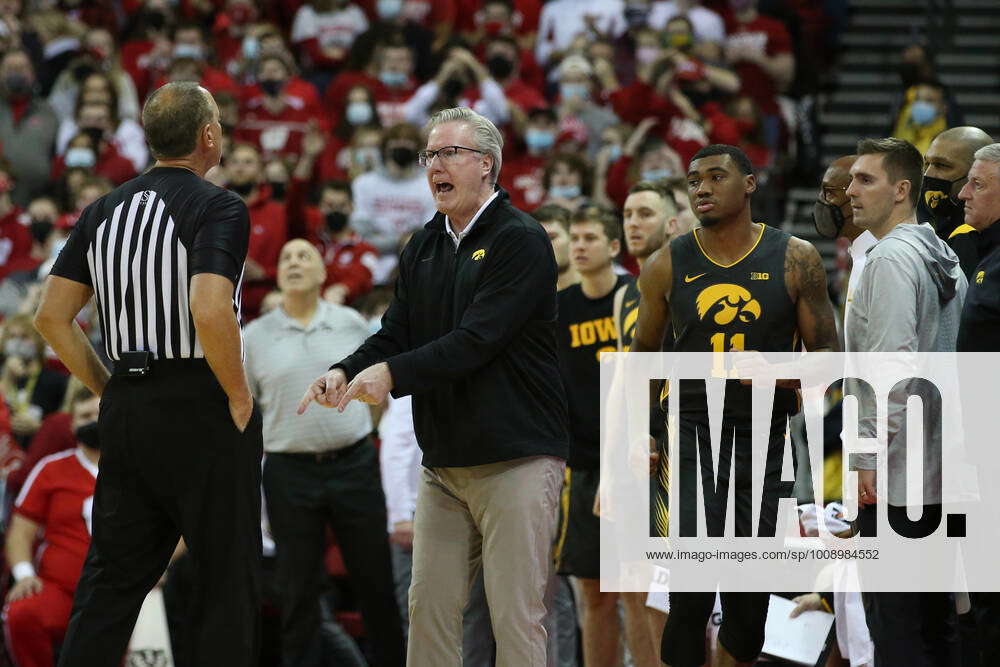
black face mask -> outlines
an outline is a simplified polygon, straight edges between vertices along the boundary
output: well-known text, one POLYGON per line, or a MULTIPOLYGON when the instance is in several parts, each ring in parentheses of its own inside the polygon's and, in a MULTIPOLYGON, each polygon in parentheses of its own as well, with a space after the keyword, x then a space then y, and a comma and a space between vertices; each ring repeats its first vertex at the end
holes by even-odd
POLYGON ((348 216, 346 213, 339 211, 335 211, 326 214, 325 221, 327 228, 331 233, 339 233, 345 229, 348 223, 348 216))
POLYGON ((31 92, 33 84, 29 78, 19 73, 14 73, 7 76, 3 82, 6 89, 10 94, 18 97, 27 95, 31 92))
POLYGON ((443 93, 449 98, 456 98, 461 95, 465 88, 465 84, 463 80, 459 78, 454 77, 447 79, 443 85, 443 93))
POLYGON ((98 421, 93 421, 82 425, 75 430, 74 434, 78 442, 92 449, 100 450, 100 441, 98 425, 98 421))
POLYGON ((412 166, 415 162, 417 158, 417 153, 413 148, 399 147, 389 150, 389 156, 391 160, 401 167, 404 168, 412 166))
POLYGON ((53 221, 45 220, 32 219, 29 225, 29 231, 34 241, 40 244, 44 243, 48 238, 52 231, 54 226, 53 221))
POLYGON ((88 136, 91 140, 95 153, 98 153, 100 150, 99 146, 104 137, 104 129, 93 127, 86 127, 84 128, 80 128, 80 132, 88 136))
POLYGON ((282 182, 271 182, 270 184, 272 192, 272 198, 278 200, 283 200, 285 196, 286 188, 286 184, 282 182))
POLYGON ((259 81, 258 84, 266 96, 274 97, 278 96, 286 82, 279 80, 268 79, 259 81))
POLYGON ((255 185, 254 181, 250 181, 241 184, 231 183, 228 184, 228 189, 244 197, 249 195, 255 185))
POLYGON ((954 221, 955 216, 961 216, 964 220, 964 205, 957 203, 950 194, 956 189, 956 183, 965 182, 965 178, 950 181, 943 179, 925 176, 922 183, 921 200, 925 205, 926 210, 933 219, 936 227, 943 223, 954 221))
POLYGON ((88 60, 81 61, 72 66, 72 76, 77 83, 81 83, 89 76, 97 71, 96 65, 88 60))
POLYGON ((845 219, 840 207, 821 201, 815 201, 813 209, 813 218, 815 227, 818 234, 824 238, 833 239, 838 238, 845 223, 845 219))
POLYGON ((148 10, 143 13, 143 18, 144 22, 148 28, 158 31, 163 30, 166 23, 166 16, 164 12, 155 9, 153 10, 148 10))
POLYGON ((501 55, 494 55, 487 60, 486 64, 488 70, 493 78, 500 80, 506 79, 513 72, 514 64, 510 59, 501 55))

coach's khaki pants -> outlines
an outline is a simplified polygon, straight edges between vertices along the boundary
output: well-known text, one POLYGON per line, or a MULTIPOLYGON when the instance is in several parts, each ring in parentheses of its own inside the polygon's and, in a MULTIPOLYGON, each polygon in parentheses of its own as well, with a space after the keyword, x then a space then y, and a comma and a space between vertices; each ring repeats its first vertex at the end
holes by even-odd
POLYGON ((497 646, 497 667, 544 667, 546 663, 546 633, 542 624, 546 612, 543 598, 552 563, 551 550, 557 519, 557 510, 565 462, 546 455, 472 467, 422 469, 414 525, 412 581, 409 593, 409 640, 407 666, 412 667, 462 667, 462 615, 476 571, 481 565, 484 569, 486 595, 497 646))

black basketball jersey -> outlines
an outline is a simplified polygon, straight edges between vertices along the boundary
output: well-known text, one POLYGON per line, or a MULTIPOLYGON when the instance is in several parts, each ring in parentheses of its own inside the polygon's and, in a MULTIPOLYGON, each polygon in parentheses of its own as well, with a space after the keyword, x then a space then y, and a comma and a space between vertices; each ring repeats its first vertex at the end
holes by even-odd
MULTIPOLYGON (((790 234, 762 224, 760 234, 751 249, 735 263, 723 265, 710 258, 702 247, 696 229, 676 239, 670 243, 673 277, 669 303, 674 335, 674 352, 724 352, 740 350, 754 350, 762 352, 792 352, 799 346, 795 305, 788 294, 784 274, 785 258, 790 234)), ((749 388, 731 379, 726 385, 727 411, 733 405, 736 415, 749 416, 751 408, 749 388)), ((796 412, 798 404, 796 391, 778 390, 789 412, 796 412)))
POLYGON ((567 395, 570 419, 571 444, 568 464, 573 468, 596 469, 599 465, 600 413, 600 374, 599 357, 602 353, 617 351, 617 335, 613 319, 613 302, 615 293, 624 285, 635 283, 631 276, 619 276, 613 289, 604 297, 592 300, 584 295, 580 284, 572 285, 558 292, 558 345, 560 369, 567 395))
MULTIPOLYGON (((632 281, 626 287, 619 307, 618 320, 620 329, 618 335, 622 345, 622 351, 628 351, 634 338, 640 307, 640 293, 637 281, 632 281)), ((661 346, 661 351, 669 351, 673 349, 673 331, 668 327, 664 334, 664 339, 661 346)))

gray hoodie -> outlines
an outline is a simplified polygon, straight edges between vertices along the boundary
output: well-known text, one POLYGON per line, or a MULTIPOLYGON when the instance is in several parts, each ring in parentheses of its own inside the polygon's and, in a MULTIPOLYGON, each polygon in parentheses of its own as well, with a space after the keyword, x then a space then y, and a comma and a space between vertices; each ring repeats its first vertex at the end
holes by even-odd
MULTIPOLYGON (((967 281, 956 255, 937 235, 929 223, 917 224, 900 224, 869 249, 863 275, 850 306, 845 348, 849 352, 955 352, 959 321, 967 287, 967 281)), ((905 440, 905 403, 890 400, 888 420, 888 451, 890 478, 888 500, 891 505, 921 504, 918 499, 905 498, 905 475, 893 473, 905 471, 905 448, 892 446, 905 440)), ((927 441, 925 449, 924 483, 926 492, 924 502, 940 503, 940 442, 927 441)), ((854 469, 875 469, 872 455, 853 455, 851 461, 854 469)), ((869 426, 862 425, 863 431, 873 428, 873 422, 859 415, 869 426)))

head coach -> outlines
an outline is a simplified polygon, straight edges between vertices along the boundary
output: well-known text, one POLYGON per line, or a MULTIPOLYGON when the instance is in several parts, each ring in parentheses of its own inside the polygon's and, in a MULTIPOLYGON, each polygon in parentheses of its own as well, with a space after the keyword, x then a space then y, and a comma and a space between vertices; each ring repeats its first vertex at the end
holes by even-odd
POLYGON ((243 370, 238 303, 249 236, 249 213, 239 196, 204 181, 205 172, 220 162, 222 135, 218 108, 209 92, 193 83, 170 83, 153 92, 141 112, 147 141, 157 161, 153 168, 86 207, 48 277, 34 323, 70 371, 102 398, 99 421, 102 457, 92 509, 93 538, 80 578, 59 665, 77 667, 117 665, 122 661, 141 603, 163 573, 181 535, 198 567, 198 604, 190 625, 196 629, 195 665, 254 665, 258 641, 261 551, 260 500, 261 423, 243 370), (94 294, 108 357, 115 362, 110 377, 74 318, 94 294))
POLYGON ((439 213, 411 239, 403 252, 393 300, 382 321, 382 329, 310 386, 298 410, 303 411, 310 401, 341 409, 352 399, 378 403, 387 396, 412 395, 416 435, 424 456, 414 526, 408 665, 461 666, 462 612, 477 567, 484 568, 486 593, 496 636, 498 665, 545 666, 544 591, 551 564, 550 553, 568 444, 567 407, 558 369, 555 333, 557 268, 548 236, 534 219, 510 205, 507 194, 495 186, 501 163, 502 137, 492 122, 467 108, 450 108, 435 114, 428 123, 427 148, 419 155, 439 213))

